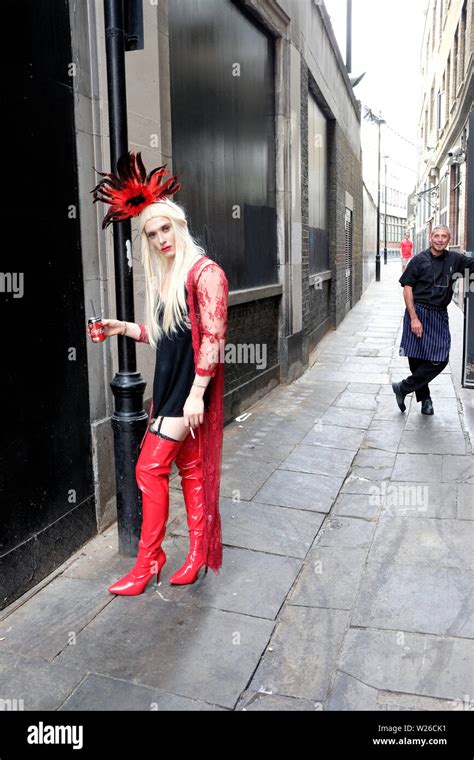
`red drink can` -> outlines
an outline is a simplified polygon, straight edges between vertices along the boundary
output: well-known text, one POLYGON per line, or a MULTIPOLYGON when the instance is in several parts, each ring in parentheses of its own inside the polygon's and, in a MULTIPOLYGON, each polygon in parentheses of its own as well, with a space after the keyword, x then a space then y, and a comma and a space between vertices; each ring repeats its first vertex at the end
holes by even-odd
POLYGON ((103 342, 106 338, 104 328, 101 317, 96 317, 88 319, 88 326, 90 335, 93 342, 103 342))

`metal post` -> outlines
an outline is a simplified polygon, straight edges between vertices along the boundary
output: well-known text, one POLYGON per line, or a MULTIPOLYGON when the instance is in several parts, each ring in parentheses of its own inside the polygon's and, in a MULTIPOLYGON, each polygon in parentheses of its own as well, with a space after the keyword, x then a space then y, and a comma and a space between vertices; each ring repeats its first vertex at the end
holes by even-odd
POLYGON ((377 214, 377 241, 376 260, 375 277, 376 281, 380 281, 380 214, 381 192, 380 174, 381 164, 381 119, 378 119, 377 124, 378 122, 378 191, 377 214))
POLYGON ((351 55, 352 31, 352 0, 347 0, 346 27, 346 69, 348 73, 351 73, 352 68, 351 55))
POLYGON ((387 156, 385 156, 385 186, 384 209, 384 265, 388 264, 387 263, 387 156))
MULTIPOLYGON (((115 407, 112 419, 112 427, 114 434, 115 467, 119 547, 119 553, 124 556, 136 556, 141 522, 141 500, 135 477, 135 466, 140 442, 146 427, 147 416, 143 408, 143 396, 146 384, 136 369, 136 347, 133 339, 118 336, 118 371, 110 384, 114 395, 115 407)), ((123 0, 104 0, 109 124, 110 140, 111 171, 115 173, 117 159, 128 151, 127 111, 125 75, 125 37, 123 13, 123 0)), ((129 220, 113 224, 116 305, 117 319, 134 322, 133 270, 132 265, 131 224, 129 220)))
MULTIPOLYGON (((468 120, 468 138, 466 148, 466 226, 465 254, 470 258, 474 256, 474 214, 471 201, 474 191, 474 111, 471 110, 468 120)), ((462 386, 468 388, 474 388, 474 313, 474 294, 469 286, 464 298, 464 329, 462 386)))
POLYGON ((466 149, 466 185, 465 189, 466 197, 466 237, 465 248, 469 251, 474 251, 474 213, 472 203, 474 196, 474 110, 471 110, 469 115, 468 124, 468 137, 466 149))
POLYGON ((380 282, 380 213, 381 191, 380 175, 381 163, 381 125, 386 121, 379 115, 377 118, 370 108, 365 107, 365 113, 364 118, 376 123, 378 126, 378 191, 377 204, 377 228, 376 232, 377 240, 376 256, 375 261, 375 280, 380 282))

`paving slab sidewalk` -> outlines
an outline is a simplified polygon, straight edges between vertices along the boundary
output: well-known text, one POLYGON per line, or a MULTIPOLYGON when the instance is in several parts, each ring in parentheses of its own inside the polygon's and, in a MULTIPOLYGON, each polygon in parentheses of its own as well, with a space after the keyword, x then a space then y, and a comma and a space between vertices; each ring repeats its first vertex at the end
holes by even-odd
POLYGON ((218 577, 211 573, 190 587, 170 587, 167 580, 187 552, 187 532, 179 483, 172 481, 170 523, 165 545, 168 557, 159 587, 150 583, 144 594, 134 598, 112 597, 106 587, 129 569, 131 560, 118 557, 115 525, 92 540, 50 577, 0 614, 0 699, 23 699, 24 710, 447 710, 472 709, 474 696, 474 617, 473 588, 474 508, 473 406, 471 392, 461 388, 462 314, 454 304, 449 307, 453 346, 450 364, 431 386, 435 416, 423 417, 415 399, 409 397, 405 415, 398 411, 390 383, 407 375, 407 360, 398 356, 403 310, 398 261, 382 268, 382 283, 373 283, 340 326, 322 339, 305 374, 290 386, 280 386, 252 407, 246 421, 232 423, 225 428, 221 502, 225 561, 218 577))

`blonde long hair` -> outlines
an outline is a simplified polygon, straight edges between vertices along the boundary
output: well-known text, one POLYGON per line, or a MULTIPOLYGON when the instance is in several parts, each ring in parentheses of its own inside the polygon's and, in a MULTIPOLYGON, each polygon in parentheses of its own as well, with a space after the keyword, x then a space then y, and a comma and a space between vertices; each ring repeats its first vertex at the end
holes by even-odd
POLYGON ((198 256, 206 256, 204 249, 198 245, 189 232, 185 213, 182 207, 168 199, 146 206, 139 218, 139 224, 141 239, 142 264, 145 272, 146 293, 145 322, 148 332, 150 344, 155 348, 164 334, 169 335, 186 326, 187 309, 185 287, 187 272, 198 256), (167 298, 164 307, 162 329, 157 320, 157 311, 162 303, 161 298, 163 279, 167 269, 162 256, 152 249, 144 229, 147 221, 158 216, 168 217, 175 233, 175 255, 170 274, 167 298))

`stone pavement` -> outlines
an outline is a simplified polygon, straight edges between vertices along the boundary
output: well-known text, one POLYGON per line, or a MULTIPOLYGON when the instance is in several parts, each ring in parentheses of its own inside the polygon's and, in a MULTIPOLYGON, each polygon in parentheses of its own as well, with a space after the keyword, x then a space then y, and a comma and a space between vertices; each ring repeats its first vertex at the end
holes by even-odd
POLYGON ((0 698, 23 700, 24 710, 468 710, 474 699, 474 608, 472 598, 473 565, 474 471, 471 392, 459 388, 462 313, 451 304, 450 316, 453 338, 452 362, 431 385, 435 416, 421 416, 419 404, 408 396, 407 413, 399 413, 390 383, 407 375, 407 360, 397 356, 403 312, 402 290, 398 283, 399 264, 382 265, 382 283, 373 283, 342 324, 319 343, 313 366, 290 387, 280 386, 250 409, 247 419, 226 426, 221 501, 225 549, 223 567, 218 578, 211 572, 192 586, 174 589, 166 583, 187 552, 186 528, 179 484, 172 480, 172 515, 165 547, 169 556, 159 587, 150 583, 143 595, 134 598, 112 597, 106 587, 129 569, 133 561, 118 557, 115 527, 95 538, 50 577, 0 615, 0 698))

